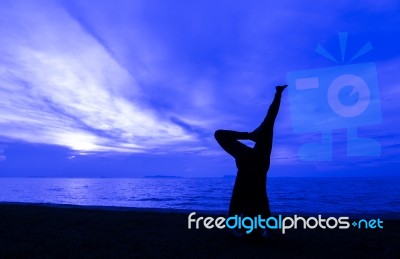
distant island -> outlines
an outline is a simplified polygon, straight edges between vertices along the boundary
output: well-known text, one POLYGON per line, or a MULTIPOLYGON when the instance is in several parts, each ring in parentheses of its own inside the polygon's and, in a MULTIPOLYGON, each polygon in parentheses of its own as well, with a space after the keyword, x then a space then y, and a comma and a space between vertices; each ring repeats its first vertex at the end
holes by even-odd
POLYGON ((164 175, 151 175, 149 176, 144 176, 144 178, 184 178, 180 176, 164 175))

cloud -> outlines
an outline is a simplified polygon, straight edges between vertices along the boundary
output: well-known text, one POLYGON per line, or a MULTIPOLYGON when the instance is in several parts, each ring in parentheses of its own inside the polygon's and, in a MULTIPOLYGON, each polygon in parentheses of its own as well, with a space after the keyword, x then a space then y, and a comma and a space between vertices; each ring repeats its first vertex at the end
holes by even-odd
MULTIPOLYGON (((287 72, 334 65, 313 53, 318 42, 334 51, 337 44, 337 32, 344 29, 366 29, 374 37, 386 22, 384 18, 373 24, 373 30, 364 22, 371 14, 360 6, 357 16, 351 3, 344 1, 336 1, 328 4, 316 1, 305 8, 304 2, 282 1, 278 3, 256 2, 238 3, 229 7, 222 1, 205 1, 196 4, 180 1, 172 3, 160 1, 65 1, 32 3, 11 1, 1 9, 0 32, 0 124, 2 128, 1 137, 15 140, 66 146, 78 152, 148 152, 162 154, 172 151, 208 155, 223 154, 211 136, 215 129, 224 128, 249 131, 260 123, 273 97, 274 85, 283 83, 287 72)), ((283 99, 276 126, 277 147, 273 150, 273 158, 286 163, 297 160, 297 149, 303 139, 299 135, 290 139, 291 129, 288 101, 283 99)), ((385 119, 393 120, 381 127, 394 127, 396 103, 384 104, 385 119)), ((382 99, 390 98, 389 89, 393 92, 392 98, 398 94, 392 79, 383 79, 389 82, 382 99)), ((372 40, 378 57, 383 52, 372 40)), ((363 35, 362 42, 369 39, 369 35, 363 35)), ((395 68, 398 60, 393 60, 391 67, 395 68)), ((378 134, 375 128, 370 135, 378 134)))
POLYGON ((158 113, 149 106, 138 84, 129 72, 114 59, 101 43, 84 29, 61 8, 46 1, 39 11, 34 4, 14 3, 1 10, 2 20, 0 30, 1 39, 0 82, 0 91, 2 98, 0 104, 0 124, 3 130, 0 134, 3 138, 34 143, 41 143, 67 146, 74 150, 91 152, 106 151, 131 152, 145 152, 157 148, 172 149, 176 146, 187 145, 187 150, 191 149, 196 137, 158 113), (129 95, 123 95, 129 88, 129 95))

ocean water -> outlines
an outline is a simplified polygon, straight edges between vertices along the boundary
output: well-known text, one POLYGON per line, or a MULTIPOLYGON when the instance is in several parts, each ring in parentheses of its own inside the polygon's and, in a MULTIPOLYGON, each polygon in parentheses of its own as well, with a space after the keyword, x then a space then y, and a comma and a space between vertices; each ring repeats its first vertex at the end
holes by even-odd
MULTIPOLYGON (((111 206, 145 208, 166 208, 171 209, 227 211, 234 182, 234 178, 129 178, 125 179, 99 178, 0 178, 0 202, 50 203, 98 206, 111 206)), ((371 213, 400 213, 400 177, 382 178, 334 178, 312 177, 308 178, 272 177, 268 179, 268 194, 272 212, 287 213, 354 213, 358 214, 371 213)))

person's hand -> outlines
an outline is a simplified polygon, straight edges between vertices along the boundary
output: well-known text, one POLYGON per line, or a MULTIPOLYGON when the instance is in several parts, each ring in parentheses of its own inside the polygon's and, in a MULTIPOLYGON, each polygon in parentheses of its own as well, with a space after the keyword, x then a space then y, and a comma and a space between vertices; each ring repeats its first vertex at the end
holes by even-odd
POLYGON ((284 90, 288 85, 283 85, 281 86, 276 86, 276 91, 280 93, 282 93, 284 90))

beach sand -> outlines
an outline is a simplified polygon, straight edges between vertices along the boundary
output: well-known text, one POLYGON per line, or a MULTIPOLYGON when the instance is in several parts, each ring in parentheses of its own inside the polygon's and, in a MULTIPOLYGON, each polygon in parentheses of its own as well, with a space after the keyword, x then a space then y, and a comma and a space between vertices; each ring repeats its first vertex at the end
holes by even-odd
MULTIPOLYGON (((400 220, 384 220, 384 228, 361 230, 352 228, 347 230, 306 230, 302 229, 290 230, 284 235, 280 235, 260 243, 252 243, 232 237, 226 230, 188 229, 188 213, 169 211, 161 211, 122 209, 107 209, 73 206, 58 206, 19 204, 0 204, 0 258, 41 257, 55 257, 59 258, 72 257, 96 258, 101 257, 129 258, 136 257, 239 257, 256 258, 275 257, 351 257, 374 258, 380 257, 393 258, 399 258, 400 252, 400 220)), ((196 217, 207 215, 203 213, 197 213, 196 217)))

